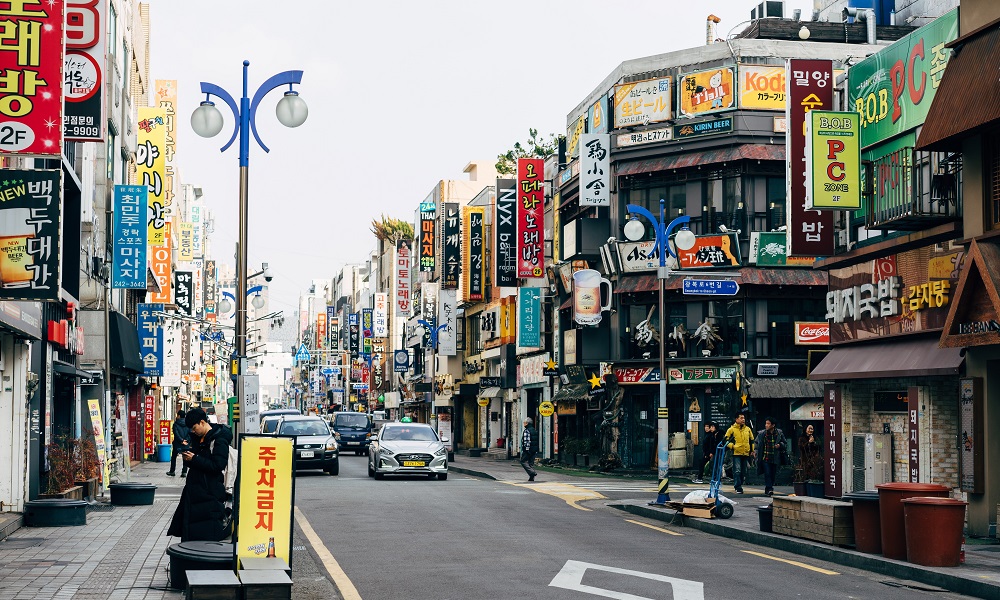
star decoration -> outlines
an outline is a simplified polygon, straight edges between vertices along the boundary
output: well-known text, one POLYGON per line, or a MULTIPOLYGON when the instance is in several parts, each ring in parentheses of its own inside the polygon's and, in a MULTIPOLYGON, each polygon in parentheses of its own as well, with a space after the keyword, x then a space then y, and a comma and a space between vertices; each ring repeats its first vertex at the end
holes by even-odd
POLYGON ((44 126, 48 129, 53 129, 59 123, 55 120, 53 119, 46 119, 44 122, 44 126))
POLYGON ((555 361, 551 360, 545 363, 546 369, 550 370, 554 370, 557 368, 556 365, 555 361))
POLYGON ((595 389, 600 388, 602 384, 601 379, 596 373, 592 373, 592 377, 587 380, 591 385, 591 389, 595 389))

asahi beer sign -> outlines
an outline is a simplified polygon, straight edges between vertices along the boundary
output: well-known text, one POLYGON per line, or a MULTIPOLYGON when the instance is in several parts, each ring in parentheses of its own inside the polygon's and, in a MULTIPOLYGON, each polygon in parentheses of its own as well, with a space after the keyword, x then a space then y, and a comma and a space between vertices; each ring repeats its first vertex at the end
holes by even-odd
POLYGON ((655 249, 655 241, 643 241, 641 242, 621 242, 617 243, 618 253, 622 271, 627 273, 642 272, 654 270, 659 266, 659 256, 655 249))

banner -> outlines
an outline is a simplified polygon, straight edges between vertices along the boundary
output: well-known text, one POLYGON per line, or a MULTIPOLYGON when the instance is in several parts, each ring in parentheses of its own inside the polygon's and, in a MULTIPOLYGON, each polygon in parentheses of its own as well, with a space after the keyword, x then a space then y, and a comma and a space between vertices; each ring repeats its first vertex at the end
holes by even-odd
POLYGON ((164 352, 163 365, 163 373, 160 384, 165 387, 179 387, 181 383, 181 322, 175 319, 168 319, 163 326, 163 348, 164 352))
POLYGON ((132 186, 114 185, 113 231, 113 244, 111 282, 113 288, 132 289, 147 289, 147 230, 145 217, 147 212, 147 186, 132 186))
POLYGON ((646 80, 617 85, 614 88, 614 128, 618 128, 666 121, 672 118, 672 95, 671 77, 646 80))
POLYGON ((191 271, 174 271, 174 292, 175 300, 179 313, 188 316, 192 316, 193 312, 192 308, 193 290, 193 276, 191 271))
POLYGON ((517 333, 517 346, 527 348, 541 347, 541 288, 527 287, 518 288, 517 303, 517 317, 516 321, 517 333))
POLYGON ((140 184, 148 186, 148 243, 150 247, 164 246, 166 229, 166 204, 164 180, 166 175, 165 145, 166 141, 166 119, 165 110, 160 108, 138 107, 138 116, 137 147, 136 154, 137 172, 140 184))
POLYGON ((461 268, 460 212, 458 203, 444 203, 443 248, 443 264, 442 282, 444 287, 453 289, 458 287, 461 268))
POLYGON ((735 108, 735 77, 733 67, 723 67, 681 75, 679 82, 679 114, 687 116, 698 116, 735 108))
POLYGON ((791 59, 787 63, 787 83, 788 89, 786 115, 787 126, 786 139, 786 186, 786 220, 789 256, 829 256, 834 253, 835 233, 833 229, 833 213, 806 209, 806 182, 805 123, 808 112, 815 110, 831 109, 833 105, 833 86, 832 61, 791 59))
POLYGON ((462 271, 463 291, 462 298, 464 302, 484 300, 484 288, 485 284, 484 269, 484 208, 465 206, 463 210, 462 238, 463 242, 463 264, 462 271))
POLYGON ((106 122, 103 93, 106 40, 104 33, 108 24, 106 17, 106 2, 91 0, 66 0, 66 51, 64 59, 64 97, 63 134, 66 141, 85 142, 104 142, 106 122))
POLYGON ((419 246, 419 264, 421 272, 433 272, 435 268, 436 250, 436 207, 433 201, 420 203, 420 230, 418 234, 419 246))
POLYGON ((203 258, 203 238, 202 215, 202 207, 199 205, 190 205, 190 221, 193 227, 192 236, 192 251, 194 258, 203 258))
POLYGON ((396 246, 395 279, 395 315, 400 316, 405 316, 409 314, 411 300, 410 277, 411 254, 410 247, 410 242, 406 240, 398 240, 396 246))
MULTIPOLYGON (((174 183, 176 173, 175 162, 177 125, 176 127, 177 85, 177 80, 154 80, 154 96, 157 107, 163 110, 164 116, 164 139, 163 152, 165 161, 163 186, 164 190, 164 207, 168 209, 172 206, 175 192, 174 183)), ((168 216, 171 211, 167 210, 168 216)))
POLYGON ((451 289, 442 289, 439 294, 438 314, 436 324, 448 326, 438 333, 438 354, 444 356, 457 356, 457 290, 451 289))
POLYGON ((357 356, 360 350, 360 314, 356 312, 349 314, 349 349, 352 356, 357 356))
POLYGON ((163 345, 163 331, 158 318, 152 313, 163 312, 163 304, 151 303, 139 303, 137 307, 137 328, 139 339, 140 352, 144 365, 143 375, 147 377, 159 377, 163 375, 163 364, 164 360, 163 345))
POLYGON ((177 260, 180 262, 191 262, 195 257, 194 252, 193 241, 194 227, 192 223, 188 222, 182 222, 178 224, 178 255, 177 260))
MULTIPOLYGON (((143 412, 143 448, 144 454, 149 455, 155 453, 155 400, 154 396, 147 394, 145 397, 143 412)), ((127 430, 127 427, 122 428, 127 430)))
POLYGON ((325 311, 317 313, 315 328, 315 348, 318 350, 323 350, 326 344, 327 332, 326 323, 327 315, 325 311))
POLYGON ((589 133, 608 133, 608 96, 604 95, 588 108, 587 120, 589 133))
POLYGON ((63 123, 64 13, 64 0, 0 2, 0 49, 0 73, 4 73, 0 94, 0 152, 28 155, 60 156, 63 149, 63 129, 57 125, 63 123))
POLYGON ((326 308, 327 320, 327 347, 332 350, 339 350, 339 338, 340 334, 339 321, 337 315, 336 307, 328 305, 326 308))
POLYGON ((809 112, 806 124, 806 208, 811 209, 856 210, 861 208, 860 126, 858 113, 822 111, 809 112))
POLYGON ((740 85, 739 90, 739 108, 749 109, 786 111, 786 71, 784 66, 762 65, 750 65, 740 64, 738 68, 740 85))
POLYGON ((517 167, 518 185, 518 208, 517 212, 518 236, 518 263, 517 276, 522 278, 543 277, 544 267, 544 158, 519 158, 517 167))
POLYGON ((373 326, 373 310, 370 308, 363 308, 361 316, 362 340, 362 347, 361 352, 366 355, 370 355, 372 352, 373 326))
POLYGON ((110 483, 110 473, 106 453, 106 445, 100 399, 88 399, 88 406, 95 446, 102 471, 102 483, 106 488, 110 483))
POLYGON ((372 326, 374 338, 384 338, 388 337, 388 294, 384 293, 375 293, 374 296, 373 322, 372 326))
POLYGON ((61 275, 62 191, 62 170, 10 170, 2 169, 0 175, 0 197, 4 201, 0 205, 0 300, 60 300, 61 275))
POLYGON ((191 324, 187 323, 183 323, 181 329, 181 365, 182 379, 190 383, 192 375, 200 375, 196 373, 192 373, 192 362, 197 362, 197 356, 193 356, 191 342, 191 324))
POLYGON ((580 189, 578 202, 580 206, 610 206, 610 134, 583 134, 581 138, 580 171, 579 182, 580 189))
POLYGON ((164 238, 164 245, 151 248, 150 261, 150 268, 160 287, 160 293, 150 292, 150 301, 156 303, 169 304, 173 304, 173 296, 171 287, 172 279, 172 255, 171 240, 168 233, 164 238))
POLYGON ((215 260, 205 260, 204 265, 204 304, 206 311, 214 314, 218 298, 217 289, 217 268, 215 260))
POLYGON ((238 490, 239 500, 238 512, 235 516, 236 530, 236 553, 239 561, 251 558, 280 558, 290 565, 292 558, 292 525, 294 478, 294 437, 263 436, 240 434, 238 490))
POLYGON ((495 272, 495 285, 499 287, 513 287, 517 285, 517 225, 516 221, 517 209, 517 181, 512 179, 498 179, 496 183, 497 187, 496 204, 496 214, 493 220, 495 233, 495 252, 494 256, 495 272))

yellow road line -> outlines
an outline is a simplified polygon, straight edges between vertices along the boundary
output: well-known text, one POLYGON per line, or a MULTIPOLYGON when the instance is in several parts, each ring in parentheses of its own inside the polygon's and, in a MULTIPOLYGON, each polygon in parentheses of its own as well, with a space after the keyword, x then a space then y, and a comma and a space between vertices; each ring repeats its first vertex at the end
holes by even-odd
POLYGON ((313 548, 322 562, 344 600, 362 600, 357 590, 337 561, 323 543, 299 508, 295 506, 294 510, 296 519, 313 548))
POLYGON ((675 536, 683 536, 683 534, 666 529, 662 528, 638 521, 634 520, 627 519, 624 521, 645 527, 651 529, 675 536))
POLYGON ((540 483, 521 483, 513 481, 501 481, 499 482, 514 486, 529 489, 541 493, 559 498, 563 500, 572 507, 582 511, 590 512, 591 509, 580 506, 576 503, 581 501, 590 500, 605 499, 606 497, 597 492, 574 486, 575 485, 554 482, 540 483))
POLYGON ((828 575, 838 575, 838 572, 812 566, 801 562, 790 560, 780 558, 757 552, 744 550, 743 552, 764 558, 785 563, 828 575))

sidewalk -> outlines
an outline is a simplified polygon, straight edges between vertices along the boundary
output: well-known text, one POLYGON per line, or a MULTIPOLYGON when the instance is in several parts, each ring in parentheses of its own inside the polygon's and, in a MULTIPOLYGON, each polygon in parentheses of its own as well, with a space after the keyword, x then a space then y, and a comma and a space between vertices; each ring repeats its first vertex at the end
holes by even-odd
MULTIPOLYGON (((1000 598, 1000 546, 992 540, 967 540, 965 563, 955 568, 926 567, 836 546, 760 531, 757 507, 769 504, 769 499, 761 495, 762 487, 745 485, 746 495, 734 495, 732 485, 723 484, 722 493, 737 504, 735 515, 729 519, 684 517, 672 509, 647 505, 653 497, 625 500, 607 501, 604 505, 640 516, 696 529, 708 533, 774 549, 884 575, 893 579, 911 582, 914 587, 931 586, 979 598, 1000 598)), ((513 460, 498 460, 486 457, 474 458, 458 454, 449 466, 453 471, 501 481, 522 481, 527 478, 519 463, 513 460)), ((539 473, 538 480, 583 484, 599 480, 591 473, 583 473, 574 469, 535 466, 539 473)), ((690 484, 686 477, 671 477, 671 499, 678 500, 690 489, 705 489, 705 485, 690 484)), ((775 495, 792 494, 792 486, 775 486, 775 495)), ((641 481, 642 479, 604 475, 603 479, 641 481)), ((654 477, 647 480, 655 487, 654 477)))

